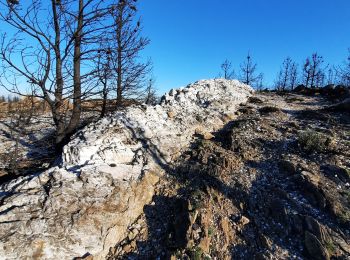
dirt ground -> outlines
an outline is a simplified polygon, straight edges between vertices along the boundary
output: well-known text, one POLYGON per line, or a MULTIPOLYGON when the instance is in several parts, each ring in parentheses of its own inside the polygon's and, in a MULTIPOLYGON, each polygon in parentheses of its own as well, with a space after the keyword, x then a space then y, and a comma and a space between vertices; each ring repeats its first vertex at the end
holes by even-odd
POLYGON ((208 141, 200 138, 195 139, 190 149, 184 153, 158 185, 156 194, 150 204, 145 206, 144 213, 129 229, 128 237, 110 250, 110 259, 350 259, 350 113, 328 112, 324 108, 330 104, 320 96, 310 97, 292 94, 282 96, 274 93, 260 93, 251 98, 247 104, 241 105, 236 114, 237 118, 230 122, 220 131, 212 133, 214 137, 208 141))

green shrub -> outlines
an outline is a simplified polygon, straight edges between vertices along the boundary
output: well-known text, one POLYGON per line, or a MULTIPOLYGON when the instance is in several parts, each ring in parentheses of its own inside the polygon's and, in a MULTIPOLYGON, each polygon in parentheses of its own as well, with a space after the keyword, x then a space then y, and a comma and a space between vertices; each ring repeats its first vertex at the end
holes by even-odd
POLYGON ((334 254, 335 250, 336 252, 336 247, 334 243, 331 241, 327 241, 329 242, 326 242, 325 246, 327 250, 330 254, 334 254))
POLYGON ((325 135, 320 133, 313 130, 308 130, 306 131, 300 132, 298 135, 298 142, 301 148, 306 151, 309 152, 319 152, 326 151, 328 147, 328 144, 330 141, 325 135))
POLYGON ((271 113, 278 112, 281 110, 277 107, 273 106, 265 106, 259 109, 260 114, 261 113, 266 114, 271 113))
POLYGON ((300 97, 291 97, 285 100, 287 101, 285 102, 289 103, 300 102, 304 101, 304 99, 300 97))
POLYGON ((248 100, 249 103, 260 104, 264 103, 263 102, 260 98, 254 97, 249 97, 248 100))
POLYGON ((211 226, 208 228, 208 236, 210 237, 214 235, 215 233, 215 228, 211 226))
POLYGON ((191 259, 196 260, 201 260, 202 258, 203 252, 201 248, 199 247, 194 247, 191 252, 191 259))

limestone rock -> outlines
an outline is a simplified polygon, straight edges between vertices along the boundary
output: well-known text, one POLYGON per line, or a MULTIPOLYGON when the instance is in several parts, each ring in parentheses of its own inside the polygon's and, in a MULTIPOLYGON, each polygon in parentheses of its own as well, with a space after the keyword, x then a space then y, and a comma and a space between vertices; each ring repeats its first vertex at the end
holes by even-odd
POLYGON ((172 111, 168 111, 167 114, 169 118, 174 118, 175 117, 175 113, 172 111))
POLYGON ((49 180, 41 186, 39 177, 31 180, 22 179, 11 185, 14 193, 19 192, 20 195, 5 198, 4 203, 0 208, 4 214, 0 216, 1 241, 0 254, 10 259, 34 258, 40 253, 41 259, 64 259, 82 256, 88 253, 94 255, 94 259, 102 259, 108 253, 108 249, 125 236, 125 227, 133 222, 135 218, 142 213, 144 204, 150 201, 154 193, 153 187, 158 180, 158 176, 149 173, 136 180, 128 182, 113 180, 112 176, 107 174, 91 173, 83 178, 68 177, 71 173, 56 168, 50 173, 49 180), (28 190, 32 191, 29 196, 28 190))
POLYGON ((131 106, 84 128, 73 136, 71 142, 65 146, 62 156, 62 165, 50 169, 42 173, 19 178, 1 186, 0 201, 0 256, 6 259, 69 259, 91 255, 96 259, 104 259, 110 248, 122 240, 127 236, 127 228, 142 214, 144 205, 151 201, 155 187, 160 175, 169 168, 169 163, 190 145, 196 128, 202 124, 204 131, 210 133, 224 124, 223 113, 234 112, 239 104, 246 101, 253 91, 250 87, 237 81, 219 79, 200 81, 181 89, 171 91, 163 97, 160 105, 152 106, 131 106), (171 111, 176 117, 168 116, 171 111), (202 122, 196 120, 202 117, 202 122))
MULTIPOLYGON (((201 126, 204 131, 209 133, 222 127, 225 123, 222 115, 235 111, 239 104, 246 101, 253 91, 250 87, 237 81, 219 79, 200 81, 178 90, 173 90, 164 96, 160 105, 143 107, 137 106, 132 106, 107 118, 102 119, 98 123, 90 125, 77 134, 75 138, 64 148, 63 159, 65 167, 74 169, 79 165, 86 169, 92 165, 97 166, 114 163, 118 166, 122 164, 136 164, 147 156, 157 157, 164 163, 171 161, 174 154, 178 154, 179 150, 187 148, 192 139, 196 129, 201 126), (141 152, 136 161, 134 155, 137 150, 141 152), (171 116, 176 114, 176 118, 171 116)), ((129 177, 137 177, 139 170, 129 172, 129 177)))
POLYGON ((239 222, 242 226, 244 226, 250 223, 250 222, 249 218, 248 218, 244 216, 242 216, 239 222))
POLYGON ((214 138, 215 136, 211 133, 206 131, 202 128, 198 128, 196 129, 195 130, 195 134, 198 135, 205 140, 210 140, 214 138))

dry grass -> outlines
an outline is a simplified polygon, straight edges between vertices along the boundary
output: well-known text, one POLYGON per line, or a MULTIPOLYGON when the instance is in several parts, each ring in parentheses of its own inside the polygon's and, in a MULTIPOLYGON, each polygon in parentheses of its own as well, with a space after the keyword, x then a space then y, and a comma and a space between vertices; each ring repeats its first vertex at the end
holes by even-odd
POLYGON ((298 134, 298 142, 301 148, 306 151, 309 152, 323 152, 329 150, 331 141, 331 138, 327 136, 324 134, 317 132, 313 130, 306 130, 308 131, 303 131, 298 134))
MULTIPOLYGON (((5 118, 10 116, 15 113, 20 114, 32 112, 39 115, 39 114, 48 113, 50 110, 48 103, 44 101, 34 97, 29 96, 25 96, 18 101, 9 103, 7 102, 0 102, 0 118, 5 118)), ((71 105, 67 102, 65 102, 65 107, 69 108, 71 105)))
POLYGON ((259 109, 260 114, 261 113, 266 114, 273 113, 281 111, 278 107, 272 106, 265 106, 259 109))

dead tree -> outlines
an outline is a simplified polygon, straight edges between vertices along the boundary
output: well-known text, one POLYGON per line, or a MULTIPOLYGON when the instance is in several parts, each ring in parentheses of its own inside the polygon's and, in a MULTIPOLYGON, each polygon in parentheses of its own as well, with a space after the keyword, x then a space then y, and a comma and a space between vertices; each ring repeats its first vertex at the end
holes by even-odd
POLYGON ((98 79, 102 86, 101 92, 102 100, 102 105, 101 109, 100 118, 102 118, 106 115, 107 109, 108 100, 108 96, 110 92, 110 87, 111 83, 110 83, 113 79, 113 73, 111 62, 111 49, 108 47, 104 48, 102 46, 98 53, 98 58, 97 71, 98 79))
POLYGON ((316 53, 315 52, 312 56, 311 71, 311 88, 313 88, 317 86, 320 86, 321 82, 323 82, 323 80, 324 76, 322 67, 321 67, 324 61, 322 56, 320 56, 316 53))
POLYGON ((311 67, 309 58, 306 58, 306 59, 303 66, 303 82, 306 88, 310 86, 309 85, 311 74, 311 67))
POLYGON ((56 144, 58 148, 62 147, 72 133, 76 130, 80 123, 82 98, 91 95, 92 88, 87 84, 89 76, 93 75, 92 71, 87 71, 88 65, 92 58, 96 56, 98 42, 108 29, 112 28, 112 23, 107 18, 110 14, 112 6, 108 1, 86 0, 72 1, 74 0, 59 1, 53 0, 49 1, 33 0, 30 5, 21 2, 14 4, 4 0, 0 0, 1 10, 0 14, 1 22, 11 26, 16 32, 11 35, 3 34, 1 40, 2 75, 3 75, 1 84, 14 94, 25 95, 19 87, 24 82, 33 89, 35 97, 44 99, 49 106, 52 114, 53 121, 56 127, 56 144), (84 74, 82 74, 82 66, 84 66, 84 74), (72 102, 71 109, 68 103, 72 102))
POLYGON ((315 86, 317 87, 321 87, 325 85, 324 83, 325 83, 326 76, 324 72, 322 71, 320 71, 320 72, 316 74, 315 79, 315 86))
POLYGON ((151 61, 143 62, 139 60, 139 53, 150 43, 149 39, 141 36, 141 21, 136 19, 136 14, 137 10, 136 5, 136 0, 123 0, 118 2, 115 9, 112 13, 113 15, 115 34, 113 35, 112 56, 113 67, 116 73, 117 106, 122 105, 123 99, 126 98, 135 98, 140 97, 145 79, 151 68, 151 61))
POLYGON ((245 61, 240 65, 241 71, 241 81, 244 83, 253 87, 256 87, 256 84, 260 81, 263 76, 261 73, 257 75, 256 73, 257 68, 257 64, 254 62, 253 62, 252 58, 249 53, 248 54, 245 61))
POLYGON ((288 57, 289 58, 285 59, 280 70, 276 84, 276 89, 279 91, 283 92, 286 90, 289 78, 289 72, 291 64, 291 59, 288 57))
POLYGON ((337 72, 339 76, 339 84, 349 87, 350 87, 350 47, 348 50, 349 53, 347 59, 344 63, 343 65, 338 67, 337 72))
POLYGON ((303 68, 303 81, 305 85, 305 87, 309 87, 314 88, 323 82, 324 78, 324 69, 322 65, 324 61, 322 56, 318 55, 317 53, 313 53, 311 59, 308 57, 305 61, 303 68))
POLYGON ((283 92, 289 89, 293 90, 294 87, 296 82, 297 72, 297 66, 295 62, 289 57, 287 57, 283 62, 275 84, 276 88, 276 90, 283 92))
POLYGON ((289 81, 290 85, 290 89, 292 92, 297 84, 298 72, 298 65, 294 62, 292 62, 290 69, 289 81))
POLYGON ((256 90, 259 91, 263 91, 263 86, 264 86, 263 82, 264 76, 261 72, 259 75, 259 76, 256 86, 256 90))
POLYGON ((330 85, 335 83, 335 75, 334 70, 333 68, 329 68, 327 73, 327 77, 326 81, 327 79, 327 84, 330 85))
POLYGON ((232 67, 232 63, 227 59, 221 64, 221 71, 222 69, 224 79, 233 79, 234 77, 234 71, 232 67))
POLYGON ((157 104, 158 98, 156 94, 156 91, 154 87, 154 81, 155 81, 152 77, 149 81, 148 85, 145 92, 146 92, 145 103, 149 105, 153 105, 157 104))

